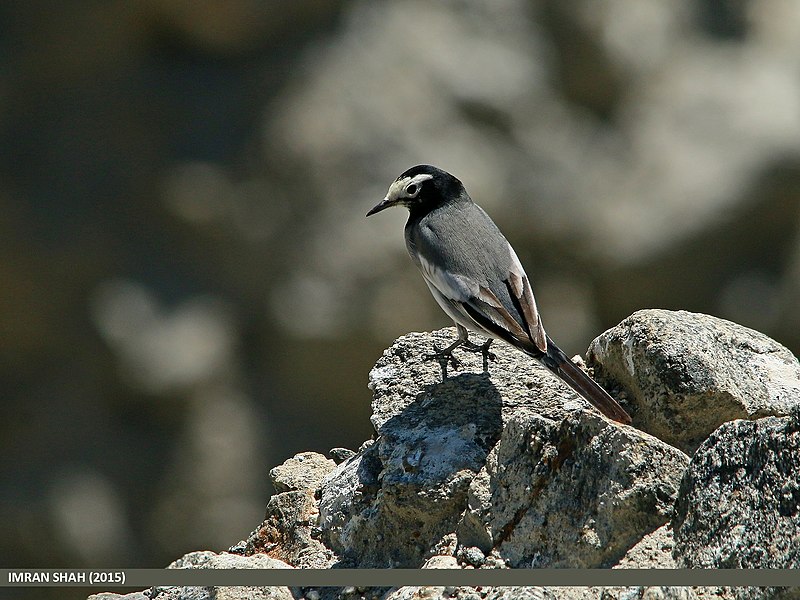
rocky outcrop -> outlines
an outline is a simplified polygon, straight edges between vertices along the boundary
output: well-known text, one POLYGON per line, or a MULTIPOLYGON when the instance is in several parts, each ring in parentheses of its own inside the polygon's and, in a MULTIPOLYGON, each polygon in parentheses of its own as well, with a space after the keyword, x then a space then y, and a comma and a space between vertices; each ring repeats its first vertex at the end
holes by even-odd
MULTIPOLYGON (((454 337, 452 329, 403 336, 385 351, 370 374, 375 437, 354 453, 336 448, 333 461, 317 453, 301 453, 269 472, 277 492, 269 501, 264 522, 247 538, 222 555, 192 554, 172 567, 211 568, 221 560, 266 560, 271 567, 398 567, 432 569, 565 567, 580 568, 655 568, 698 567, 795 568, 800 566, 800 415, 800 369, 795 358, 772 339, 729 322, 685 312, 641 311, 592 342, 590 364, 633 414, 634 427, 607 420, 535 361, 501 343, 494 344, 495 361, 467 352, 458 352, 459 368, 425 358, 454 337)), ((517 598, 593 600, 636 597, 658 599, 793 597, 793 591, 717 588, 408 588, 392 589, 293 589, 295 597, 334 598, 517 598)), ((247 598, 282 597, 282 587, 267 592, 255 591, 247 598)))
MULTIPOLYGON (((88 600, 264 600, 293 600, 293 596, 289 588, 280 586, 268 587, 236 586, 212 587, 156 586, 144 592, 138 592, 122 595, 106 593, 89 596, 88 600)), ((255 554, 251 556, 242 556, 226 552, 218 553, 207 551, 199 551, 187 554, 170 564, 167 568, 174 569, 291 569, 290 565, 263 554, 255 554)))
POLYGON ((680 451, 647 434, 609 421, 594 411, 579 410, 556 423, 535 415, 521 413, 508 423, 500 440, 488 457, 485 466, 472 480, 467 511, 459 525, 458 533, 461 544, 479 547, 485 554, 496 553, 511 567, 544 567, 595 568, 612 566, 646 535, 667 522, 688 457, 680 451))
POLYGON ((696 568, 746 568, 751 569, 800 568, 800 411, 795 416, 766 418, 755 421, 739 420, 724 424, 713 433, 696 452, 684 476, 673 522, 675 533, 675 554, 680 566, 696 568))
POLYGON ((587 354, 597 374, 625 391, 634 419, 634 425, 691 454, 721 424, 736 419, 752 419, 772 415, 785 415, 800 405, 800 365, 796 357, 786 348, 763 334, 728 321, 701 314, 660 310, 643 310, 635 313, 594 340, 587 354))

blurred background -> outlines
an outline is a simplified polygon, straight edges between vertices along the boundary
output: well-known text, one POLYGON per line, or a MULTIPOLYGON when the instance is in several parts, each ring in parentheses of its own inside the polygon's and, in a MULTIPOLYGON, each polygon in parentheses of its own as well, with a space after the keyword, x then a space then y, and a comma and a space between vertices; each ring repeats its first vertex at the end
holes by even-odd
POLYGON ((363 218, 398 174, 416 163, 433 163, 454 173, 504 230, 529 272, 548 331, 569 353, 583 353, 593 337, 639 308, 660 307, 707 312, 759 329, 799 351, 800 276, 800 4, 789 0, 506 0, 378 1, 356 0, 74 0, 68 3, 7 2, 0 4, 0 552, 3 567, 160 567, 190 549, 227 549, 259 524, 268 495, 267 470, 299 451, 358 446, 370 436, 368 370, 399 334, 449 325, 406 255, 402 237, 405 210, 363 218))

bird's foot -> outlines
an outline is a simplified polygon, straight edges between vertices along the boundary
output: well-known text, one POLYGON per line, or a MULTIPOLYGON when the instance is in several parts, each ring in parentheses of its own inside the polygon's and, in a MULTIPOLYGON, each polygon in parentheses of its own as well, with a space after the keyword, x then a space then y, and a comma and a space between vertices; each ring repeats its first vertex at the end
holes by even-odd
POLYGON ((463 341, 459 340, 444 348, 440 348, 434 345, 434 353, 426 355, 423 359, 428 360, 435 360, 441 363, 445 369, 448 361, 455 370, 460 367, 460 361, 454 356, 453 351, 464 343, 463 341))
POLYGON ((496 355, 489 350, 489 348, 493 340, 489 338, 484 344, 477 344, 464 339, 459 339, 445 348, 434 347, 435 352, 426 356, 426 360, 436 360, 446 366, 449 362, 454 369, 460 368, 460 362, 453 354, 454 350, 458 348, 462 348, 467 351, 475 353, 481 353, 483 357, 484 368, 488 368, 488 361, 494 361, 497 359, 496 355))
POLYGON ((489 350, 489 349, 494 339, 489 338, 482 344, 478 344, 468 341, 464 342, 463 346, 465 350, 476 353, 480 352, 484 358, 484 362, 489 361, 497 361, 497 356, 489 350))

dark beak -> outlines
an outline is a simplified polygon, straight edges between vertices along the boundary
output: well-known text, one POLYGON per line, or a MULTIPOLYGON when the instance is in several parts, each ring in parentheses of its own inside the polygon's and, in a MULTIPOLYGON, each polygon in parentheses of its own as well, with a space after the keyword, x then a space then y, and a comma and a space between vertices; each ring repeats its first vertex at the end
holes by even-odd
POLYGON ((392 206, 393 206, 397 203, 386 197, 379 203, 367 212, 366 217, 370 216, 392 206))

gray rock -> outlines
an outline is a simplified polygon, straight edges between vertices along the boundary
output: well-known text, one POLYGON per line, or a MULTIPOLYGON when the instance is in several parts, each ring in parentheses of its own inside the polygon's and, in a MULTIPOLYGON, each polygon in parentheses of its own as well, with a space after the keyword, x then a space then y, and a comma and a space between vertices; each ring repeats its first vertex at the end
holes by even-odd
POLYGON ((573 391, 529 357, 499 342, 494 347, 497 359, 486 366, 480 354, 458 352, 459 370, 424 358, 433 352, 435 346, 443 347, 455 339, 452 327, 429 334, 414 333, 401 337, 384 353, 370 374, 370 386, 374 393, 372 422, 379 436, 375 444, 337 467, 322 483, 320 508, 321 524, 328 547, 360 566, 419 566, 443 536, 453 532, 467 504, 467 490, 472 479, 483 467, 488 454, 499 438, 505 421, 521 410, 533 411, 558 419, 587 405, 573 391))
POLYGON ((167 568, 172 569, 289 569, 293 567, 282 561, 263 554, 256 554, 252 556, 243 556, 226 552, 220 553, 209 551, 195 551, 187 554, 171 563, 167 568))
POLYGON ((600 600, 695 600, 696 596, 692 588, 685 587, 665 586, 655 586, 651 587, 613 587, 603 588, 600 594, 600 600))
POLYGON ((424 569, 456 569, 460 568, 457 560, 454 556, 446 555, 434 555, 426 560, 422 567, 424 569))
POLYGON ((277 492, 284 492, 300 490, 318 490, 323 478, 337 465, 334 461, 317 452, 302 452, 287 460, 282 464, 270 470, 269 477, 277 492))
POLYGON ((466 503, 466 492, 471 479, 480 467, 488 451, 479 445, 474 428, 457 425, 449 428, 443 424, 418 422, 405 432, 391 428, 364 452, 340 465, 323 483, 320 506, 320 522, 325 540, 332 549, 359 566, 420 566, 429 550, 446 535, 452 531, 466 503))
POLYGON ((675 536, 674 554, 679 566, 696 568, 800 568, 800 415, 786 417, 770 417, 754 421, 740 420, 725 424, 715 431, 696 452, 683 478, 673 521, 675 536))
POLYGON ((706 587, 698 587, 692 588, 698 600, 796 600, 800 599, 800 588, 794 587, 779 588, 775 587, 716 587, 708 586, 706 587))
POLYGON ((336 447, 338 448, 332 448, 328 453, 332 460, 337 464, 339 464, 350 458, 356 454, 356 452, 347 448, 336 447))
POLYGON ((478 546, 487 553, 493 549, 513 567, 552 567, 585 568, 610 567, 645 535, 667 522, 683 471, 690 460, 685 454, 657 439, 633 428, 613 423, 592 411, 579 411, 556 423, 535 414, 516 414, 506 426, 499 442, 488 457, 486 466, 470 485, 469 508, 458 530, 460 543, 478 546))
POLYGON ((459 554, 459 558, 465 563, 475 567, 479 567, 486 563, 486 557, 483 551, 476 546, 464 547, 459 554))
POLYGON ((631 402, 634 425, 689 453, 693 452, 712 431, 725 422, 740 418, 751 419, 772 415, 784 415, 800 405, 800 364, 790 351, 765 335, 734 323, 706 315, 681 311, 643 310, 635 313, 594 340, 589 349, 588 357, 600 379, 612 380, 622 386, 631 402))
POLYGON ((226 586, 212 587, 190 587, 169 586, 165 587, 155 587, 150 590, 156 594, 155 596, 146 595, 150 592, 140 592, 141 596, 133 595, 127 596, 109 596, 103 600, 166 600, 294 600, 289 588, 283 587, 226 586))
MULTIPOLYGON (((736 567, 765 568, 800 567, 800 409, 789 416, 727 422, 711 434, 690 459, 681 450, 645 432, 607 420, 533 360, 502 344, 494 344, 497 360, 485 365, 480 355, 459 351, 460 367, 424 360, 427 354, 453 340, 453 330, 403 336, 385 352, 370 375, 377 439, 365 442, 356 454, 341 453, 339 466, 315 453, 299 454, 271 472, 277 487, 288 490, 271 497, 263 524, 228 553, 196 552, 177 560, 170 568, 239 568, 422 567, 427 569, 537 567, 617 568, 736 567)), ((663 385, 661 410, 674 396, 705 388, 707 401, 735 384, 742 397, 747 389, 791 410, 795 360, 769 338, 708 316, 643 310, 597 339, 598 369, 622 368, 643 389, 663 385), (715 351, 693 356, 704 343, 723 348, 718 374, 713 372, 715 351), (761 364, 737 376, 734 367, 748 358, 761 364)), ((367 598, 390 600, 418 599, 703 600, 797 599, 797 589, 641 587, 483 587, 324 588, 291 590, 294 594, 323 600, 367 598)), ((289 598, 287 588, 173 588, 158 588, 164 600, 289 598)), ((673 406, 675 423, 691 422, 691 412, 702 410, 684 399, 673 406)), ((642 423, 647 396, 633 397, 642 423)), ((745 407, 759 404, 751 397, 741 398, 745 407)))
POLYGON ((644 536, 638 543, 628 550, 625 555, 613 568, 618 569, 622 568, 637 569, 649 568, 668 569, 677 569, 672 553, 674 546, 673 532, 669 525, 664 525, 644 536))
POLYGON ((104 592, 91 595, 86 600, 151 600, 150 596, 145 594, 145 592, 134 592, 126 594, 120 594, 108 592, 104 592))
POLYGON ((379 487, 379 478, 381 465, 376 455, 377 449, 373 443, 361 450, 353 457, 340 464, 322 483, 319 509, 320 513, 319 523, 326 546, 342 556, 350 556, 366 552, 369 544, 381 544, 382 540, 362 533, 358 523, 353 523, 360 515, 368 513, 375 500, 379 487), (353 553, 352 548, 361 548, 353 553))
POLYGON ((318 502, 311 490, 285 492, 273 495, 268 504, 264 521, 241 545, 231 549, 232 552, 248 556, 258 553, 263 553, 299 568, 327 568, 335 561, 332 553, 315 536, 319 514, 318 502))
POLYGON ((397 589, 387 596, 384 600, 519 600, 555 600, 560 597, 550 588, 540 587, 525 587, 513 586, 476 588, 467 586, 452 587, 430 586, 419 587, 415 586, 408 586, 397 589))
MULTIPOLYGON (((122 595, 110 593, 103 593, 89 596, 88 600, 149 600, 153 598, 160 600, 293 600, 294 597, 288 587, 277 586, 267 587, 240 586, 210 587, 186 586, 159 586, 146 591, 122 595)), ((185 555, 170 564, 167 568, 174 569, 277 569, 292 568, 287 564, 263 554, 246 557, 228 553, 219 554, 209 551, 197 551, 185 555)))
MULTIPOLYGON (((369 388, 374 392, 371 421, 376 431, 383 434, 385 424, 395 417, 411 412, 435 420, 456 420, 461 423, 471 423, 477 417, 480 429, 497 436, 504 420, 518 408, 528 408, 549 419, 559 420, 571 411, 591 406, 557 377, 526 355, 502 342, 494 342, 491 348, 497 359, 484 364, 481 354, 456 350, 455 354, 461 364, 458 369, 425 358, 439 348, 447 346, 456 339, 455 328, 450 327, 431 332, 407 334, 399 338, 385 351, 369 374, 369 388)), ((479 336, 470 336, 475 341, 483 341, 479 336)))
MULTIPOLYGON (((550 589, 558 600, 694 600, 698 597, 696 592, 697 588, 657 586, 646 587, 642 586, 634 586, 632 587, 559 587, 550 589)), ((716 600, 726 600, 732 596, 719 595, 716 600)))

